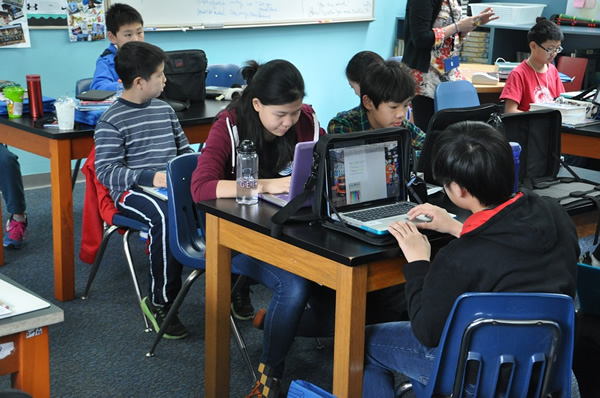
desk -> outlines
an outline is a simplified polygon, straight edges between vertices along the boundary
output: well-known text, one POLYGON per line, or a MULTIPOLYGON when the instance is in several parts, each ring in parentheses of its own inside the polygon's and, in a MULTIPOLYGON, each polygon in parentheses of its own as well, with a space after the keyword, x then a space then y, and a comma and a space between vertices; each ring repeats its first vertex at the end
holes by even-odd
MULTIPOLYGON (((483 72, 487 73, 496 72, 496 65, 480 64, 464 63, 460 64, 459 68, 463 77, 470 81, 473 74, 477 72, 483 72)), ((501 93, 504 87, 505 82, 501 81, 495 84, 474 84, 476 89, 479 94, 497 94, 501 93)))
POLYGON ((561 153, 591 158, 600 159, 600 124, 596 124, 590 126, 575 128, 562 127, 561 134, 561 153))
MULTIPOLYGON (((12 374, 12 387, 26 392, 37 398, 45 398, 50 397, 50 369, 49 354, 48 325, 59 323, 64 320, 63 310, 52 304, 48 308, 0 320, 0 344, 13 343, 16 351, 0 361, 0 375, 12 374)), ((0 278, 30 293, 30 291, 0 273, 0 278)))
MULTIPOLYGON (((39 124, 26 114, 23 118, 10 119, 6 116, 0 116, 0 142, 49 159, 50 163, 52 209, 55 297, 61 301, 74 299, 74 245, 73 210, 71 180, 71 160, 87 158, 93 146, 93 126, 76 123, 74 130, 62 131, 37 127, 39 124)), ((210 100, 203 103, 194 103, 187 111, 177 113, 188 139, 192 143, 204 142, 214 118, 218 112, 226 103, 210 100)), ((51 113, 43 116, 50 117, 51 113)))
MULTIPOLYGON (((199 203, 200 209, 206 212, 207 247, 206 252, 206 272, 205 397, 229 397, 230 353, 230 309, 231 249, 241 252, 328 287, 336 291, 333 390, 334 396, 351 398, 362 396, 366 299, 367 292, 403 283, 402 265, 406 263, 397 244, 381 247, 367 245, 346 235, 303 223, 293 223, 285 226, 283 235, 277 239, 270 237, 269 222, 272 215, 280 208, 263 202, 253 206, 237 205, 234 199, 219 199, 199 203)), ((450 238, 438 234, 435 239, 431 239, 433 249, 438 248, 450 238)))

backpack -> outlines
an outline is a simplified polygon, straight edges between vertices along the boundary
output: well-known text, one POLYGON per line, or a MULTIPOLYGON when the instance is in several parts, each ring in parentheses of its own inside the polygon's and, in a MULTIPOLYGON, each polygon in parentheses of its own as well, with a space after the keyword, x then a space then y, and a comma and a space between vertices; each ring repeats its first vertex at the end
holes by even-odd
POLYGON ((425 183, 416 178, 414 171, 414 154, 411 145, 410 133, 407 129, 388 128, 345 134, 332 134, 321 136, 313 149, 313 156, 311 172, 301 194, 297 196, 275 214, 271 220, 271 236, 278 237, 282 234, 283 224, 289 220, 309 222, 318 222, 326 228, 335 230, 352 236, 368 243, 376 245, 385 245, 395 243, 395 238, 390 235, 381 236, 347 226, 343 221, 332 221, 327 214, 327 205, 336 208, 328 195, 326 184, 327 175, 326 158, 328 150, 349 141, 359 141, 365 138, 374 139, 388 137, 392 134, 398 135, 399 149, 399 161, 401 165, 401 180, 406 184, 402 199, 406 200, 409 194, 414 200, 423 202, 427 199, 417 194, 415 187, 425 183), (295 215, 309 198, 314 188, 314 193, 310 214, 295 215))
POLYGON ((198 49, 194 50, 187 50, 167 51, 168 60, 165 63, 164 73, 167 79, 164 90, 160 97, 171 105, 177 112, 188 108, 191 102, 199 102, 204 101, 206 94, 206 84, 205 84, 207 65, 207 59, 204 51, 198 49))

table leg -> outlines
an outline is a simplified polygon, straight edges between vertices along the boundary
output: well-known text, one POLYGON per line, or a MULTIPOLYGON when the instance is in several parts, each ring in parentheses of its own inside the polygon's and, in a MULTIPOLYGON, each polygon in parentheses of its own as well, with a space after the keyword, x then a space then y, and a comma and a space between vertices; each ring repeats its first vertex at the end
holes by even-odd
POLYGON ((74 247, 73 212, 71 178, 71 145, 70 140, 50 140, 51 191, 52 203, 52 219, 54 260, 55 297, 62 302, 74 299, 74 247))
POLYGON ((17 371, 12 374, 12 387, 26 392, 37 398, 50 398, 50 373, 48 327, 43 327, 19 333, 14 340, 16 353, 19 357, 17 371), (33 334, 28 337, 28 333, 33 334))
POLYGON ((205 337, 205 397, 229 397, 230 353, 230 325, 229 321, 231 290, 231 250, 219 244, 220 228, 220 219, 214 215, 206 214, 206 274, 205 278, 206 292, 205 337))
POLYGON ((353 267, 339 266, 338 270, 336 297, 335 331, 334 352, 333 396, 341 397, 362 397, 362 384, 364 353, 365 320, 366 308, 367 280, 367 265, 353 267))

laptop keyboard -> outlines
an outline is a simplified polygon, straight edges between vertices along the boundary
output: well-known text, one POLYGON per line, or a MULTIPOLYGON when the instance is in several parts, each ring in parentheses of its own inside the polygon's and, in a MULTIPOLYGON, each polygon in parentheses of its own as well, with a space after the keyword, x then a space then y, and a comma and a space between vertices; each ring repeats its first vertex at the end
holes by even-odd
POLYGON ((382 219, 385 218, 405 214, 412 208, 416 206, 414 203, 408 202, 399 202, 392 204, 378 207, 370 209, 361 210, 350 212, 343 214, 347 217, 350 217, 358 220, 364 222, 382 219))

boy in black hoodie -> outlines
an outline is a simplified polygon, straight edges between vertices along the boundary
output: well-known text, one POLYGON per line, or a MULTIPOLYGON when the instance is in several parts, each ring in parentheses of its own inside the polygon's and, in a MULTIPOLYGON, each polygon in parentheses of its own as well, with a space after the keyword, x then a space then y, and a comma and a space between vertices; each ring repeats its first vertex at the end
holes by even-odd
POLYGON ((466 292, 537 292, 560 293, 575 297, 576 265, 580 251, 575 227, 567 213, 555 201, 526 192, 513 193, 515 171, 512 151, 505 137, 490 126, 481 122, 461 122, 451 126, 439 136, 435 143, 432 169, 434 176, 454 204, 473 213, 464 224, 453 218, 444 209, 428 204, 419 205, 409 212, 410 219, 422 214, 433 219, 428 223, 395 223, 389 229, 396 238, 408 262, 403 269, 406 279, 406 291, 410 321, 375 325, 367 328, 363 397, 383 397, 394 396, 394 372, 404 373, 415 384, 430 377, 439 342, 446 320, 457 297, 466 292), (440 250, 434 260, 430 260, 430 246, 427 238, 418 231, 417 227, 451 234, 458 238, 440 250))

